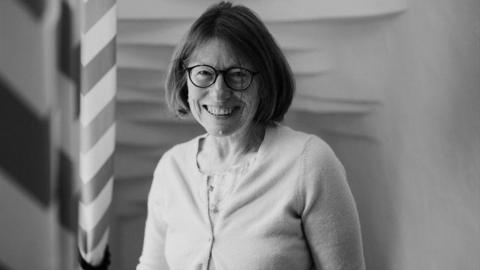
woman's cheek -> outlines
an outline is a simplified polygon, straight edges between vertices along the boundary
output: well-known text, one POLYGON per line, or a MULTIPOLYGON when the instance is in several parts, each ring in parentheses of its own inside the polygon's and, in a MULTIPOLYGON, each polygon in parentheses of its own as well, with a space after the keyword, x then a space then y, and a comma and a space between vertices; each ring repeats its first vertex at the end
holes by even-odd
POLYGON ((189 85, 188 86, 188 101, 191 113, 192 113, 192 115, 196 117, 200 112, 199 100, 200 96, 200 92, 198 91, 196 91, 196 89, 189 85))
POLYGON ((189 96, 189 97, 188 101, 191 113, 194 118, 198 120, 197 121, 199 120, 199 116, 200 114, 201 108, 199 104, 198 99, 195 99, 189 96))

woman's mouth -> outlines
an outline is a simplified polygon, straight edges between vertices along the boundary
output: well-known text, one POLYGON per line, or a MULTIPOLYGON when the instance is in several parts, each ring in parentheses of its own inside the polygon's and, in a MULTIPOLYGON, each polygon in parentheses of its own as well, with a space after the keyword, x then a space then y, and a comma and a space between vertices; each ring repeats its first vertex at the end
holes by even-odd
POLYGON ((228 117, 232 115, 236 108, 237 107, 221 106, 215 106, 203 105, 203 108, 210 114, 216 117, 228 117))

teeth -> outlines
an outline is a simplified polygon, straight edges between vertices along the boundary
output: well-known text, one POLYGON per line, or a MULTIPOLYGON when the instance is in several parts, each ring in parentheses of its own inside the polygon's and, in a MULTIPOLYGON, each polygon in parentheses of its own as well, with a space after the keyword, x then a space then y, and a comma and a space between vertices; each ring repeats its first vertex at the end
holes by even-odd
POLYGON ((209 112, 214 115, 219 116, 223 116, 231 114, 233 110, 233 108, 229 107, 220 107, 210 106, 206 106, 208 111, 209 112))

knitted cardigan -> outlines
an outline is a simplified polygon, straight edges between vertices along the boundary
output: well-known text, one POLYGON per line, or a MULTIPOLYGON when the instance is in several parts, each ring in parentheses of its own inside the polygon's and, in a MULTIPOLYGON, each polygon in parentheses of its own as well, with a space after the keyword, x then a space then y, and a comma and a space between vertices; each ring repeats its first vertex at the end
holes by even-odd
POLYGON ((293 130, 278 124, 267 128, 264 139, 256 155, 254 162, 238 182, 226 201, 212 229, 209 219, 206 176, 200 172, 196 160, 200 136, 190 141, 177 145, 165 153, 157 165, 148 200, 148 209, 143 250, 136 270, 189 270, 199 269, 206 270, 214 260, 216 270, 262 270, 357 269, 365 269, 358 214, 353 197, 346 180, 345 170, 329 146, 316 136, 293 130))

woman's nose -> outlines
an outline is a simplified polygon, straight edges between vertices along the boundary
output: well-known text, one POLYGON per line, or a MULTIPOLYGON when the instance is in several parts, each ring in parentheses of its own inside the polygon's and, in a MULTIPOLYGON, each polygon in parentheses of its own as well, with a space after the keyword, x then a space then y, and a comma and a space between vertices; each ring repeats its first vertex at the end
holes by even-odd
POLYGON ((217 100, 225 100, 231 97, 232 93, 232 91, 227 85, 224 80, 223 74, 219 74, 216 81, 210 88, 210 94, 217 100))

